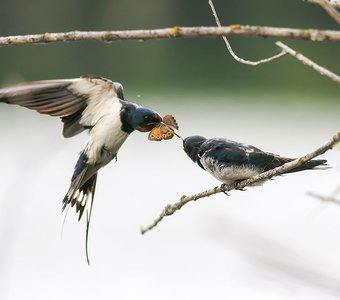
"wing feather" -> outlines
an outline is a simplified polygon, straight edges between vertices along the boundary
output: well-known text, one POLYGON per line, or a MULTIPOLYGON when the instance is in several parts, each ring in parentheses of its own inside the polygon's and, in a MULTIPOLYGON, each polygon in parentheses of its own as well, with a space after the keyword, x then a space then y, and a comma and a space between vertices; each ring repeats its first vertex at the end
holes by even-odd
POLYGON ((257 148, 252 146, 240 143, 225 139, 210 139, 202 145, 202 149, 205 157, 208 157, 219 162, 222 165, 226 167, 233 166, 240 166, 255 167, 264 170, 268 165, 272 163, 274 159, 274 155, 264 152, 257 148))
POLYGON ((63 117, 61 119, 64 125, 63 128, 63 136, 67 138, 70 137, 74 136, 78 134, 84 130, 84 126, 80 124, 80 121, 82 117, 83 108, 76 113, 69 116, 63 117))
POLYGON ((20 84, 0 89, 0 102, 19 105, 36 111, 43 114, 60 117, 64 125, 63 134, 66 137, 71 137, 94 125, 95 121, 99 119, 108 112, 99 109, 106 106, 104 104, 114 100, 119 101, 117 97, 117 88, 122 89, 121 85, 104 78, 96 77, 86 76, 80 78, 70 79, 38 81, 20 84))

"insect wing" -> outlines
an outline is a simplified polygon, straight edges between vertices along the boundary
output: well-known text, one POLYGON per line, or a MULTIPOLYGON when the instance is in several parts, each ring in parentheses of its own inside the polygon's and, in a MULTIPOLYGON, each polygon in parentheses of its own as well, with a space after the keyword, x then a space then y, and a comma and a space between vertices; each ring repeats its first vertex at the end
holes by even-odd
POLYGON ((162 139, 161 130, 160 132, 160 127, 154 127, 150 132, 148 136, 148 139, 154 141, 161 141, 162 139))
POLYGON ((168 127, 164 125, 162 125, 161 127, 160 125, 160 130, 161 138, 165 140, 171 139, 174 135, 173 131, 168 127))
POLYGON ((165 115, 162 120, 165 124, 178 130, 179 128, 179 127, 175 119, 172 115, 165 115))

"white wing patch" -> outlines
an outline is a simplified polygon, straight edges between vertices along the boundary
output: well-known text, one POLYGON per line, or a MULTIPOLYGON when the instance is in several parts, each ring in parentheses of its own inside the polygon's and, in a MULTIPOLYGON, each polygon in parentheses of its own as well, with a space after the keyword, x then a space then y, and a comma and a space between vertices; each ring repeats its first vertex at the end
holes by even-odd
POLYGON ((251 145, 243 144, 244 146, 244 148, 243 148, 246 153, 249 154, 255 152, 255 150, 251 145))

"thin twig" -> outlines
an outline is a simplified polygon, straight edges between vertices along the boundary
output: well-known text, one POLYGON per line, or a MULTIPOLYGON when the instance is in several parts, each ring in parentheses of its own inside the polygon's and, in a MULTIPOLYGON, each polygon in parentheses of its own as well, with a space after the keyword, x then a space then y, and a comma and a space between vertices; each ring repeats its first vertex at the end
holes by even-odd
POLYGON ((324 202, 330 202, 335 204, 340 205, 340 199, 338 199, 334 197, 328 197, 317 194, 313 192, 309 192, 306 194, 314 198, 324 202))
MULTIPOLYGON (((279 58, 287 54, 286 52, 282 50, 281 52, 273 56, 263 59, 255 61, 246 60, 236 55, 231 46, 225 34, 222 37, 229 52, 234 59, 240 63, 247 64, 245 65, 257 66, 261 64, 269 62, 279 58)), ((218 27, 222 27, 218 16, 213 3, 212 0, 209 0, 209 4, 216 23, 218 27)))
POLYGON ((214 194, 225 192, 237 189, 242 189, 247 186, 251 185, 257 182, 277 176, 303 164, 308 161, 320 155, 333 148, 336 144, 340 142, 340 132, 339 132, 333 136, 329 142, 312 152, 293 161, 276 168, 260 174, 249 179, 243 181, 239 183, 221 187, 219 186, 209 190, 189 196, 182 196, 179 202, 172 204, 167 205, 163 210, 160 215, 156 218, 152 224, 144 228, 141 228, 141 233, 143 234, 157 226, 161 222, 164 217, 171 215, 180 209, 186 204, 192 201, 195 201, 202 198, 208 197, 214 194))
POLYGON ((88 41, 92 41, 111 42, 121 40, 137 40, 141 41, 161 39, 176 38, 212 37, 213 36, 251 36, 294 39, 316 41, 329 41, 340 42, 340 31, 332 30, 305 29, 283 28, 263 26, 232 25, 223 27, 180 27, 176 26, 171 28, 144 30, 103 31, 75 31, 56 33, 49 33, 0 37, 0 46, 22 45, 35 44, 43 44, 57 42, 88 41))
POLYGON ((318 72, 322 75, 329 77, 329 78, 338 83, 340 83, 340 76, 317 64, 302 54, 294 50, 283 43, 279 41, 275 43, 277 44, 276 45, 283 49, 283 51, 284 51, 294 57, 301 62, 306 65, 318 72))
POLYGON ((325 0, 304 0, 307 2, 317 4, 321 6, 329 15, 330 17, 334 19, 337 24, 340 24, 340 14, 334 6, 336 6, 325 0))
MULTIPOLYGON (((279 41, 275 44, 281 48, 281 52, 273 56, 263 59, 257 61, 253 61, 245 60, 237 56, 234 52, 226 36, 222 36, 222 37, 229 52, 235 60, 241 63, 253 66, 255 66, 272 61, 281 57, 287 54, 289 54, 293 56, 300 61, 318 72, 323 75, 328 77, 337 82, 340 83, 340 77, 336 74, 321 66, 315 63, 300 53, 297 52, 281 42, 279 41)), ((214 6, 212 0, 209 0, 209 4, 211 8, 214 17, 217 25, 221 28, 221 24, 214 6)), ((327 2, 326 5, 331 7, 332 11, 333 10, 340 16, 336 10, 332 5, 327 2)), ((309 0, 312 1, 319 1, 323 3, 326 1, 324 0, 309 0)), ((318 39, 316 36, 314 38, 318 39)))

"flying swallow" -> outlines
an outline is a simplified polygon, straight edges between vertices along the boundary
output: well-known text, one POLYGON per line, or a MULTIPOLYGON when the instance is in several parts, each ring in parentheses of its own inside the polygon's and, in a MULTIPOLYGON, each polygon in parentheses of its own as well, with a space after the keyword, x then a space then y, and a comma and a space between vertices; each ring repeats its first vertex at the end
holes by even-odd
POLYGON ((63 136, 68 138, 76 135, 85 130, 89 130, 89 141, 81 153, 75 167, 70 186, 63 200, 63 211, 67 205, 76 206, 76 212, 79 213, 78 220, 82 217, 86 205, 90 199, 91 209, 95 190, 98 170, 106 165, 112 160, 117 158, 117 154, 120 148, 129 135, 135 130, 146 132, 161 124, 162 118, 157 112, 140 106, 134 103, 124 100, 122 84, 99 77, 86 76, 74 79, 48 80, 24 83, 0 89, 0 102, 19 105, 37 111, 42 114, 60 117, 63 124, 63 136))
MULTIPOLYGON (((263 151, 253 146, 245 144, 222 138, 217 138, 207 139, 203 136, 188 136, 183 141, 184 150, 188 156, 204 170, 208 172, 214 177, 224 184, 230 184, 247 179, 266 171, 273 169, 293 160, 293 158, 288 158, 263 151)), ((296 172, 314 168, 314 167, 325 164, 327 160, 311 160, 301 165, 286 172, 287 173, 296 172)))

